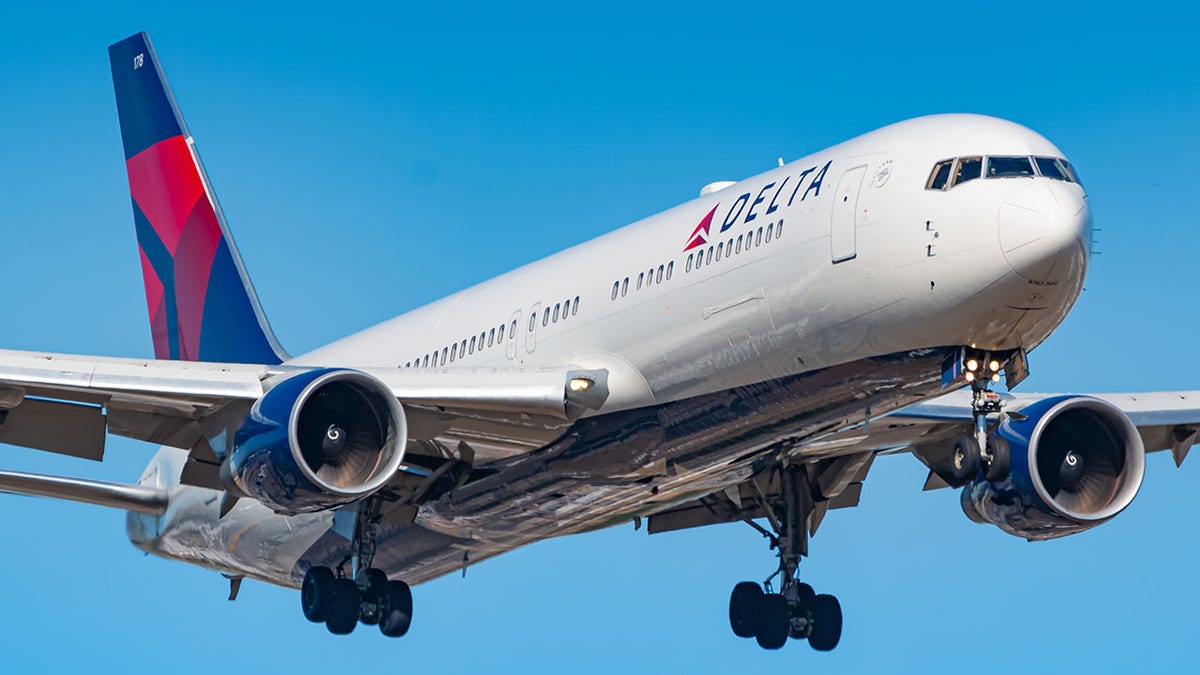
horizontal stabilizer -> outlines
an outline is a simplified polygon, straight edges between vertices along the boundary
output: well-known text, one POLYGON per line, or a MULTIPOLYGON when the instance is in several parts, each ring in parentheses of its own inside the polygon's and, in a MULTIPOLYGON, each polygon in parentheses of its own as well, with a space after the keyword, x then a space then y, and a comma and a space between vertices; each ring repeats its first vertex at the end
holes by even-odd
POLYGON ((168 508, 168 495, 166 490, 139 486, 11 471, 0 471, 0 491, 25 495, 48 497, 104 506, 155 516, 162 515, 168 508))

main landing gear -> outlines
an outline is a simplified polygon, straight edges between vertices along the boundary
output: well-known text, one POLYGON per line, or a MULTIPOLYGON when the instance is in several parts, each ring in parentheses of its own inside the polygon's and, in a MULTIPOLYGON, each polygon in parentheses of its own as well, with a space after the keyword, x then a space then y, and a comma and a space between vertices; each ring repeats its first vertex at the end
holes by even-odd
POLYGON ((801 557, 807 554, 808 518, 813 508, 813 493, 804 467, 792 467, 780 469, 780 499, 769 499, 760 492, 759 500, 774 532, 769 531, 748 520, 749 524, 770 540, 772 549, 778 549, 779 565, 777 571, 761 585, 755 582, 741 582, 735 586, 730 597, 729 612, 730 625, 735 635, 744 638, 755 638, 760 647, 767 649, 779 649, 791 638, 808 640, 811 647, 820 651, 829 651, 836 647, 841 637, 842 615, 840 604, 834 596, 816 593, 810 585, 799 580, 798 567, 801 557), (774 592, 772 581, 779 576, 780 592, 774 592))
POLYGON ((974 434, 962 434, 956 438, 950 459, 950 484, 954 487, 960 487, 975 479, 982 468, 986 480, 999 483, 1009 476, 1011 455, 1008 445, 1003 439, 988 434, 988 415, 1002 413, 1003 401, 999 395, 989 389, 990 384, 999 381, 1002 364, 988 355, 981 358, 972 357, 965 360, 965 379, 970 383, 972 390, 972 413, 974 424, 974 434))
POLYGON ((370 567, 375 551, 375 538, 380 518, 378 504, 373 500, 366 500, 359 508, 355 520, 351 554, 335 570, 321 566, 314 566, 306 572, 301 589, 301 603, 304 616, 310 621, 325 624, 330 633, 341 635, 349 634, 359 622, 368 625, 378 625, 380 632, 387 637, 403 637, 408 631, 412 621, 413 603, 410 587, 402 581, 390 580, 382 570, 370 567), (352 576, 347 577, 344 570, 347 563, 351 565, 352 576))

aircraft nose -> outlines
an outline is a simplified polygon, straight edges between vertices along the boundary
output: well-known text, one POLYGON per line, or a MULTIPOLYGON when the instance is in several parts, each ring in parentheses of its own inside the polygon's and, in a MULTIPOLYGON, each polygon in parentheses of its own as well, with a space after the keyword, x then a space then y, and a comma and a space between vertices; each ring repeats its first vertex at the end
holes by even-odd
POLYGON ((998 214, 999 239, 1005 259, 1017 273, 1029 279, 1043 281, 1064 273, 1075 265, 1061 265, 1063 256, 1084 260, 1084 265, 1090 253, 1092 224, 1090 210, 1079 184, 1037 179, 1007 195, 1001 205, 998 214))

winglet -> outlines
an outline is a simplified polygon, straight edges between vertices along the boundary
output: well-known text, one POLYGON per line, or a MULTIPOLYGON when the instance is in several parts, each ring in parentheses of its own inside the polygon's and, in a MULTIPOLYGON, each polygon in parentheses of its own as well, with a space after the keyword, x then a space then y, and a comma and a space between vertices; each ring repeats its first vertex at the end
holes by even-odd
POLYGON ((163 359, 275 365, 288 358, 271 331, 186 126, 148 36, 143 31, 108 47, 156 358, 163 359))

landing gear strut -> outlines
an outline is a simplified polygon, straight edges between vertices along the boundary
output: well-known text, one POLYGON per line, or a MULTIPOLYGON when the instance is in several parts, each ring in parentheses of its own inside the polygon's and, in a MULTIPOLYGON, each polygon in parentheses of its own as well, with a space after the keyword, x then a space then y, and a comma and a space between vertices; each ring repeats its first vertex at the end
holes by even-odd
POLYGON ((361 503, 355 519, 351 553, 335 570, 322 566, 311 567, 306 573, 301 588, 301 605, 305 618, 315 623, 325 623, 329 632, 339 635, 349 634, 360 621, 365 625, 378 625, 380 632, 387 637, 402 637, 407 633, 411 623, 413 607, 411 589, 403 581, 389 580, 385 572, 371 566, 375 552, 375 541, 380 519, 378 500, 368 499, 361 503), (348 562, 351 567, 351 576, 346 576, 345 567, 348 562))
POLYGON ((1003 402, 1000 395, 990 390, 991 383, 999 381, 1002 364, 987 353, 977 356, 970 356, 964 360, 965 370, 964 377, 970 383, 972 392, 972 414, 975 431, 970 435, 964 434, 956 438, 950 460, 951 485, 960 487, 976 478, 981 467, 988 481, 999 482, 1008 477, 1010 466, 1010 453, 1006 441, 988 434, 988 416, 993 414, 1000 415, 1003 411, 1003 402))
POLYGON ((780 649, 788 639, 808 639, 810 646, 821 651, 833 650, 841 639, 842 615, 840 605, 835 596, 815 593, 811 586, 798 580, 799 560, 808 553, 808 519, 813 510, 814 498, 807 472, 803 466, 789 466, 779 470, 781 494, 779 499, 768 500, 760 491, 759 500, 773 531, 769 531, 749 520, 745 521, 769 539, 772 548, 778 550, 779 568, 761 585, 755 582, 741 582, 735 586, 730 598, 729 611, 730 625, 735 635, 744 638, 754 637, 763 649, 780 649), (772 582, 779 577, 780 592, 775 593, 772 582))

